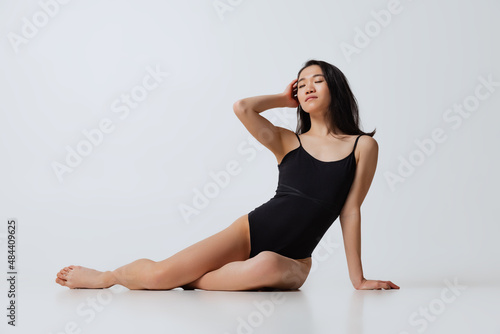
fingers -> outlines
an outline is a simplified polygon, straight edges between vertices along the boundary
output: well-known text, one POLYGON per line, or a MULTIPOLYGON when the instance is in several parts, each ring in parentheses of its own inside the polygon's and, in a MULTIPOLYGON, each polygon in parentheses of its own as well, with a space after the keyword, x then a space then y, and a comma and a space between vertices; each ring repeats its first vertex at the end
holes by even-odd
POLYGON ((293 81, 288 84, 285 90, 285 92, 292 93, 293 96, 297 91, 297 79, 294 79, 293 81))
POLYGON ((390 281, 387 281, 377 280, 374 288, 372 289, 377 290, 385 290, 396 289, 400 289, 400 287, 390 281))
POLYGON ((380 283, 383 289, 387 290, 392 289, 399 289, 400 287, 390 281, 379 281, 382 283, 380 283))
POLYGON ((297 85, 297 80, 299 79, 295 79, 291 82, 293 83, 292 86, 292 95, 296 100, 297 98, 297 94, 298 90, 297 85))
POLYGON ((358 289, 361 290, 385 290, 396 289, 400 289, 400 287, 392 282, 391 281, 373 280, 365 280, 360 286, 358 289))
POLYGON ((389 284, 392 289, 400 289, 400 287, 392 282, 390 281, 388 281, 389 284))

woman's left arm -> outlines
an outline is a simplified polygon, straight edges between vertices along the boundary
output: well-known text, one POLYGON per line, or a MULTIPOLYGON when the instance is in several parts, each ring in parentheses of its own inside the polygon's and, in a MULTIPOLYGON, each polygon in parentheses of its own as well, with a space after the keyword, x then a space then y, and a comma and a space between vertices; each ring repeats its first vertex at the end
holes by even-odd
POLYGON ((399 287, 390 281, 370 280, 365 279, 363 273, 361 259, 361 205, 369 189, 375 173, 378 157, 378 144, 374 138, 367 136, 361 136, 358 141, 359 153, 354 180, 339 217, 342 231, 347 261, 350 279, 355 289, 359 290, 372 289, 399 289, 399 287))

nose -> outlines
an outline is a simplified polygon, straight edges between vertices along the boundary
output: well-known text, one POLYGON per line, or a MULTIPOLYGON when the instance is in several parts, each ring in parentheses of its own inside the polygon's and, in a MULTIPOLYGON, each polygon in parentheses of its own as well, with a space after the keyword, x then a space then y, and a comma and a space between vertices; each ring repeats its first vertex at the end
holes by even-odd
POLYGON ((308 85, 307 87, 306 85, 306 94, 312 93, 314 90, 312 85, 308 85))

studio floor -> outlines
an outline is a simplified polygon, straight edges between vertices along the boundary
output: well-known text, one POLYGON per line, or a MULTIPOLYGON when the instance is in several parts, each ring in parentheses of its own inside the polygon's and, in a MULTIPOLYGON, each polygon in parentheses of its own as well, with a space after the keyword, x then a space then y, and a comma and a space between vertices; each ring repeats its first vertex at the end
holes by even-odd
POLYGON ((345 333, 353 334, 372 333, 406 334, 417 333, 500 333, 500 321, 498 317, 500 294, 500 285, 466 283, 447 279, 430 283, 422 283, 398 280, 401 290, 379 291, 357 291, 344 284, 330 284, 320 277, 315 277, 304 284, 300 291, 286 292, 228 292, 174 289, 169 291, 132 291, 120 286, 99 290, 76 289, 72 290, 51 283, 42 289, 38 284, 23 284, 18 301, 17 327, 13 328, 4 323, 2 333, 44 333, 48 334, 73 333, 218 333, 222 334, 245 333, 345 333))

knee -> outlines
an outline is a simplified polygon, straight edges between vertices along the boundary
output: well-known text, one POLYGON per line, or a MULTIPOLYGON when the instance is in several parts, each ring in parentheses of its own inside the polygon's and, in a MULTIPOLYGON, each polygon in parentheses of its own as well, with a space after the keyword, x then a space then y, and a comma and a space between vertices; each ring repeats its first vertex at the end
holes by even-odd
POLYGON ((281 262, 278 254, 270 251, 263 251, 255 256, 253 266, 249 269, 251 269, 253 273, 260 283, 268 285, 273 284, 280 281, 282 274, 281 262))
POLYGON ((142 277, 141 281, 144 289, 148 289, 152 290, 157 289, 165 289, 165 271, 157 262, 149 260, 149 261, 144 261, 143 273, 142 271, 141 275, 142 277))
POLYGON ((251 269, 253 271, 257 281, 263 286, 268 287, 273 287, 286 290, 290 289, 293 290, 300 288, 308 275, 308 272, 304 272, 300 266, 287 260, 280 255, 269 251, 265 251, 260 253, 255 257, 255 261, 251 269))

